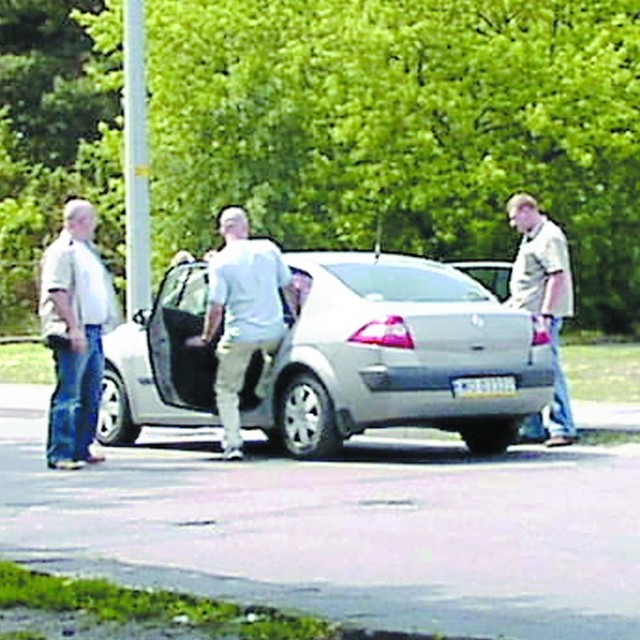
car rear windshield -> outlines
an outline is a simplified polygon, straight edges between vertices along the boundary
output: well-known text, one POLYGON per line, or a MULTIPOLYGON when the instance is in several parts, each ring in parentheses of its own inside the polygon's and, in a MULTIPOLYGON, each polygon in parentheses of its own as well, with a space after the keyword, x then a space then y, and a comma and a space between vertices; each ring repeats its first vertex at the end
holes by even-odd
POLYGON ((445 302, 478 301, 491 299, 486 290, 470 278, 450 270, 433 267, 383 263, 361 264, 348 263, 327 265, 327 269, 357 294, 368 299, 386 301, 445 302))

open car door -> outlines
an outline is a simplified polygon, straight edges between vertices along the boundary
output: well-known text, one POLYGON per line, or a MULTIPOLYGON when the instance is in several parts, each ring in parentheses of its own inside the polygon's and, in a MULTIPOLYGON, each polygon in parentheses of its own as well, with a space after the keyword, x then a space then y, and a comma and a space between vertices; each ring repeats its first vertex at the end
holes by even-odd
MULTIPOLYGON (((162 401, 166 404, 178 407, 216 413, 214 384, 217 368, 217 360, 215 356, 215 346, 221 335, 220 329, 210 346, 198 348, 184 346, 188 337, 202 334, 208 303, 208 263, 196 262, 176 266, 166 273, 155 301, 147 327, 148 348, 154 382, 162 401)), ((256 352, 248 369, 240 399, 240 408, 244 410, 253 408, 260 402, 253 392, 262 369, 263 361, 261 353, 256 352)))

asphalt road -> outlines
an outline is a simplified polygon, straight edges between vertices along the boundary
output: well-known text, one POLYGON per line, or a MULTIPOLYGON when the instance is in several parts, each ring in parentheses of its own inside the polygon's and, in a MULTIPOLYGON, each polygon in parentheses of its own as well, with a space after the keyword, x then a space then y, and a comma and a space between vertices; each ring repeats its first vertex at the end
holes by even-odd
MULTIPOLYGON (((168 588, 220 598, 294 608, 368 628, 472 637, 539 640, 640 639, 640 546, 637 541, 640 486, 640 445, 630 444, 609 448, 578 446, 550 451, 540 446, 512 447, 506 455, 488 459, 472 458, 458 442, 413 438, 414 432, 400 429, 396 437, 355 438, 339 462, 300 463, 274 455, 259 439, 248 445, 249 458, 241 463, 222 463, 217 430, 146 429, 135 447, 107 449, 108 463, 77 472, 48 472, 43 459, 45 388, 0 385, 0 467, 3 473, 0 500, 0 556, 51 571, 106 576, 126 585, 168 588)), ((637 429, 640 406, 594 407, 575 407, 580 426, 637 429)))

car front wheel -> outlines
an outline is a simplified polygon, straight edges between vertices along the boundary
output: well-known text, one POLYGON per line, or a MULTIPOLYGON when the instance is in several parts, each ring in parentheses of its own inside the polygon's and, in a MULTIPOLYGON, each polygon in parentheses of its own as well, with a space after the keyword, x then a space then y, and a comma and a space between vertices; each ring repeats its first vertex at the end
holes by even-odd
POLYGON ((342 440, 337 429, 333 405, 326 389, 315 376, 308 374, 297 374, 286 386, 280 398, 279 407, 279 425, 285 447, 292 456, 298 459, 318 459, 334 457, 341 450, 342 440))
POLYGON ((102 445, 121 445, 134 444, 141 430, 140 426, 133 423, 126 391, 121 378, 114 370, 106 367, 102 382, 102 393, 96 434, 96 438, 102 445))
POLYGON ((472 427, 465 428, 460 432, 463 439, 470 452, 476 455, 495 455, 504 453, 508 447, 516 441, 517 436, 521 421, 512 419, 505 419, 503 420, 489 420, 476 424, 472 427))

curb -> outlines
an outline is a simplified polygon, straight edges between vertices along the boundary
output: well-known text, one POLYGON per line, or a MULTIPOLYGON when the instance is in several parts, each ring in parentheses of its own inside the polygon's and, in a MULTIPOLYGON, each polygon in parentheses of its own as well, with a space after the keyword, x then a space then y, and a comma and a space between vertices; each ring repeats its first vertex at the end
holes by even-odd
POLYGON ((0 345, 7 344, 34 343, 41 343, 43 339, 39 336, 0 336, 0 345))

